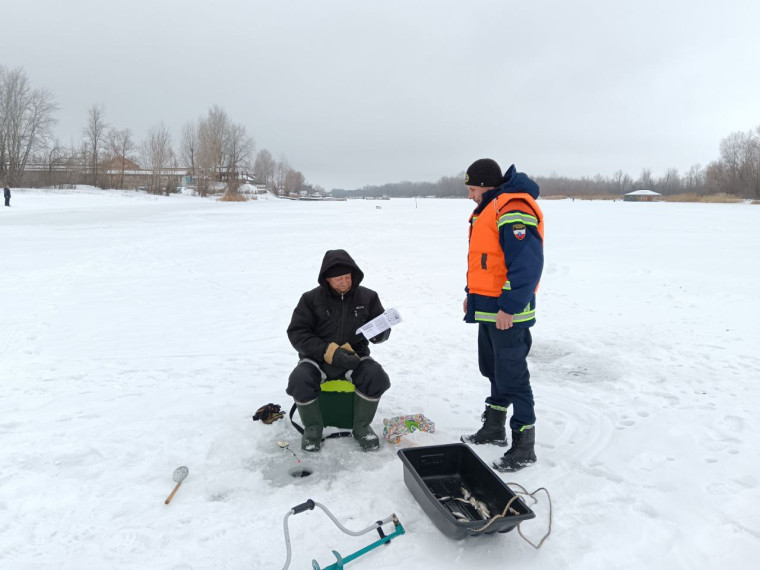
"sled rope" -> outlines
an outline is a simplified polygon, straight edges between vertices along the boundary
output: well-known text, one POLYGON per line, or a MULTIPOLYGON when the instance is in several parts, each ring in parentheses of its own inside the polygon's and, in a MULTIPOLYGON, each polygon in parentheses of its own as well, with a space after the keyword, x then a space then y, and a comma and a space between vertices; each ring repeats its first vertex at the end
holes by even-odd
POLYGON ((512 503, 519 498, 519 495, 516 495, 510 499, 502 512, 492 517, 488 521, 484 526, 477 528, 473 529, 473 531, 478 532, 484 531, 488 528, 497 520, 501 518, 506 518, 508 510, 513 514, 518 514, 515 510, 511 508, 512 503))
POLYGON ((521 528, 521 523, 517 524, 518 532, 522 539, 536 549, 540 549, 551 533, 552 527, 552 506, 551 497, 548 490, 543 487, 537 489, 530 494, 521 484, 510 482, 506 485, 516 487, 520 490, 516 492, 514 497, 509 500, 502 513, 496 515, 489 520, 483 527, 472 529, 477 532, 481 532, 485 530, 497 520, 501 518, 505 518, 511 509, 512 514, 518 514, 515 510, 511 508, 512 503, 520 496, 531 497, 535 504, 537 501, 535 495, 540 491, 544 491, 547 495, 549 506, 549 514, 548 529, 546 533, 537 544, 534 543, 523 534, 521 528))

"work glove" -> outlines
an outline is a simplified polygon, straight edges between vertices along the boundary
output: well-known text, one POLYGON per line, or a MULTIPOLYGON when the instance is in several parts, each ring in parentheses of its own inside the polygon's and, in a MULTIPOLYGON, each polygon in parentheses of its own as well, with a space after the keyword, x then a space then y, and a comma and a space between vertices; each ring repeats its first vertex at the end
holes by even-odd
POLYGON ((355 352, 346 350, 345 348, 339 347, 334 353, 332 359, 332 364, 337 367, 345 369, 354 370, 358 367, 361 362, 360 357, 355 352))
POLYGON ((254 422, 260 420, 265 424, 271 424, 284 416, 280 406, 272 403, 269 403, 259 408, 253 417, 254 422))
POLYGON ((323 357, 324 361, 328 364, 333 364, 333 358, 336 351, 339 347, 336 342, 330 342, 325 352, 323 357))
POLYGON ((340 347, 352 352, 356 352, 353 348, 349 343, 345 343, 340 347))
POLYGON ((369 339, 370 342, 374 344, 381 343, 385 341, 389 338, 390 334, 390 329, 387 330, 369 339))

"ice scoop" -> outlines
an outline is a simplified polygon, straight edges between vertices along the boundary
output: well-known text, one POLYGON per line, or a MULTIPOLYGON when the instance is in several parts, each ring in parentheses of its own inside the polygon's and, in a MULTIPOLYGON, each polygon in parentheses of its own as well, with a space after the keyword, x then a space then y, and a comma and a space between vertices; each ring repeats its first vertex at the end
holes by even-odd
POLYGON ((182 483, 189 474, 189 469, 185 466, 181 466, 176 468, 173 474, 172 478, 176 485, 171 493, 165 501, 165 504, 169 504, 172 499, 182 483))

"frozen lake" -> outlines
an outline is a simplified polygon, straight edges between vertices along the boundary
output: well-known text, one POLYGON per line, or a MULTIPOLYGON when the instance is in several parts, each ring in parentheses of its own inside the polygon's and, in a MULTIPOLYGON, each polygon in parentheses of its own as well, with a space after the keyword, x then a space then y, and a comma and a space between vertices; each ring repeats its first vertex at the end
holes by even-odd
MULTIPOLYGON (((392 387, 380 403, 375 429, 381 431, 383 417, 422 412, 438 425, 431 443, 451 442, 478 427, 488 383, 477 371, 476 326, 462 323, 469 201, 413 199, 313 203, 268 199, 239 204, 181 196, 159 197, 117 192, 51 193, 15 190, 11 207, 0 213, 0 568, 127 569, 281 568, 286 556, 281 522, 288 509, 310 498, 327 506, 348 528, 361 529, 395 511, 408 533, 350 564, 349 568, 496 568, 529 569, 752 568, 760 555, 759 381, 760 355, 760 206, 741 204, 646 204, 600 201, 540 201, 546 217, 546 260, 530 362, 537 407, 537 465, 503 478, 531 489, 546 486, 554 498, 553 534, 538 552, 513 533, 454 541, 438 532, 405 487, 395 447, 385 444, 377 454, 361 454, 352 439, 329 440, 317 457, 304 457, 315 473, 301 480, 287 475, 296 460, 274 443, 289 440, 298 451, 298 433, 284 420, 269 426, 250 421, 254 410, 270 401, 291 408, 283 389, 297 358, 284 333, 301 292, 313 288, 325 249, 346 248, 366 274, 363 284, 378 291, 385 307, 397 307, 405 319, 373 353, 390 374, 392 387), (168 507, 163 502, 173 487, 172 471, 186 464, 191 473, 168 507)), ((333 563, 332 548, 347 555, 375 539, 344 536, 321 511, 290 517, 294 569, 333 563)), ((522 525, 523 533, 537 541, 548 523, 545 503, 536 505, 537 518, 522 525)), ((505 450, 488 446, 475 450, 488 464, 505 450)))

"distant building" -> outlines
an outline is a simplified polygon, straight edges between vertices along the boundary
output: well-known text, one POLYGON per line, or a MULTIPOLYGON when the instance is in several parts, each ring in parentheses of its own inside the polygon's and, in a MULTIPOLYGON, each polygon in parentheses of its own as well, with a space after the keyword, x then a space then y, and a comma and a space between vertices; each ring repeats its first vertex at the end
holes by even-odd
POLYGON ((628 193, 623 196, 624 201, 646 202, 657 201, 662 201, 662 195, 658 193, 651 190, 637 190, 628 193))
POLYGON ((124 157, 112 157, 108 162, 101 163, 101 167, 107 171, 136 171, 141 169, 138 164, 124 157))

